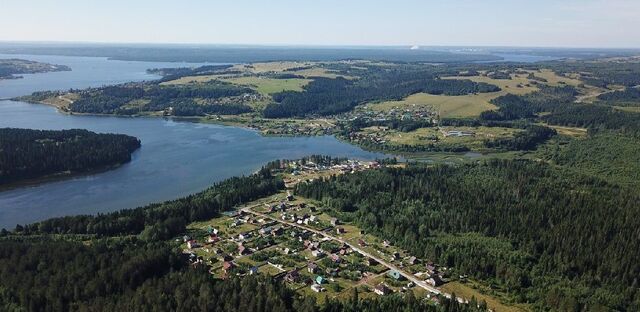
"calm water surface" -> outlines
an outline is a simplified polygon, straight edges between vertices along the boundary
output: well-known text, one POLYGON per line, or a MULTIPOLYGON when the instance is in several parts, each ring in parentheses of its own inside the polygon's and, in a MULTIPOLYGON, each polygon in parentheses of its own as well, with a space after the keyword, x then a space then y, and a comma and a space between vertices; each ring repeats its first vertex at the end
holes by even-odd
MULTIPOLYGON (((312 154, 321 154, 366 159, 374 159, 385 155, 368 152, 330 137, 287 138, 263 137, 254 131, 240 128, 182 122, 159 118, 132 118, 65 115, 48 106, 4 100, 0 102, 0 127, 11 127, 45 129, 61 129, 82 128, 101 133, 123 133, 141 138, 142 148, 133 155, 133 161, 115 170, 98 174, 0 192, 0 227, 12 228, 18 223, 23 224, 55 216, 107 212, 172 199, 190 194, 203 189, 215 182, 233 176, 252 173, 268 161, 281 158, 298 158, 312 154)), ((147 68, 184 66, 184 64, 111 61, 101 58, 48 56, 17 56, 22 58, 72 66, 72 72, 25 75, 25 79, 0 82, 0 98, 14 97, 40 90, 79 88, 132 81, 147 80, 157 78, 144 72, 147 68)), ((8 57, 0 54, 0 58, 8 57)))

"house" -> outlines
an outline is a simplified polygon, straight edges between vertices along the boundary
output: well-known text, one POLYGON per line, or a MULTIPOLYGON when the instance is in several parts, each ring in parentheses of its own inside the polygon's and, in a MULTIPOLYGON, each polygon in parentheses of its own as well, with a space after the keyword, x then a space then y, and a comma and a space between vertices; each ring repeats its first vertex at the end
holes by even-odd
POLYGON ((400 254, 398 252, 394 252, 392 255, 393 260, 396 260, 400 258, 400 254))
POLYGON ((318 284, 314 284, 310 286, 312 287, 311 288, 314 292, 318 292, 318 293, 326 291, 325 288, 324 288, 318 284))
POLYGON ((415 264, 419 261, 415 256, 411 256, 407 261, 410 265, 414 265, 415 264))
POLYGON ((365 247, 367 245, 365 241, 363 239, 359 239, 358 241, 358 245, 362 247, 365 247))
POLYGON ((238 255, 245 255, 249 253, 249 250, 242 244, 241 243, 238 247, 238 255))
POLYGON ((445 283, 440 279, 441 278, 437 275, 434 275, 426 281, 429 285, 436 287, 440 286, 441 285, 445 283))
POLYGON ((309 262, 307 268, 309 273, 316 273, 316 272, 318 269, 318 265, 314 262, 309 262))
POLYGON ((188 235, 184 235, 186 236, 183 236, 183 242, 185 242, 185 243, 193 239, 192 238, 192 237, 188 235))
POLYGON ((223 255, 221 258, 222 261, 232 261, 233 259, 234 258, 230 255, 223 255))
POLYGON ((259 229, 259 234, 263 235, 267 234, 271 234, 270 233, 273 228, 268 226, 264 227, 263 227, 259 229))
POLYGON ((287 197, 286 197, 288 201, 292 201, 294 200, 294 196, 289 192, 287 192, 287 197))
POLYGON ((223 269, 225 273, 234 268, 235 266, 236 265, 231 262, 227 261, 226 260, 223 264, 223 269))
POLYGON ((388 276, 396 280, 403 280, 404 278, 405 277, 401 275, 399 271, 395 270, 391 270, 387 273, 388 275, 388 276))
POLYGON ((325 278, 321 276, 317 276, 315 280, 315 283, 319 285, 325 284, 326 283, 326 279, 325 278))
POLYGON ((390 246, 390 242, 388 240, 384 240, 382 244, 383 244, 384 247, 388 247, 390 246))
POLYGON ((339 234, 343 234, 345 233, 345 229, 340 227, 336 228, 336 233, 339 234))
POLYGON ((324 253, 320 250, 316 249, 311 252, 314 257, 318 258, 324 256, 324 253))
POLYGON ((336 226, 339 225, 339 220, 336 218, 331 218, 330 221, 332 226, 336 226))
POLYGON ((254 266, 250 268, 249 271, 249 275, 257 275, 258 273, 258 267, 254 266))
POLYGON ((327 268, 326 270, 325 268, 325 273, 330 276, 333 277, 337 277, 340 271, 340 269, 338 268, 327 268))
POLYGON ((428 262, 430 263, 427 263, 426 268, 430 275, 434 275, 438 274, 437 268, 432 262, 428 262))
POLYGON ((341 261, 340 257, 336 254, 332 254, 331 253, 330 258, 333 262, 338 263, 341 261))
POLYGON ((241 233, 238 235, 238 239, 241 240, 245 240, 251 238, 251 233, 247 233, 249 232, 245 233, 241 233))
POLYGON ((279 236, 283 234, 284 231, 282 227, 278 227, 271 230, 271 235, 275 237, 275 236, 279 236))
POLYGON ((218 236, 215 234, 210 234, 207 238, 207 242, 210 243, 214 243, 219 241, 220 240, 218 236))
POLYGON ((293 283, 298 281, 300 277, 299 271, 297 270, 292 270, 285 275, 284 280, 288 282, 293 283))
POLYGON ((374 260, 376 259, 371 258, 367 258, 366 263, 370 266, 374 266, 378 264, 378 261, 374 260))
POLYGON ((200 245, 196 242, 198 241, 193 240, 189 240, 188 242, 187 240, 187 245, 188 249, 192 249, 200 247, 200 245))
POLYGON ((390 293, 391 291, 385 284, 381 283, 374 288, 374 292, 379 295, 386 295, 390 293))

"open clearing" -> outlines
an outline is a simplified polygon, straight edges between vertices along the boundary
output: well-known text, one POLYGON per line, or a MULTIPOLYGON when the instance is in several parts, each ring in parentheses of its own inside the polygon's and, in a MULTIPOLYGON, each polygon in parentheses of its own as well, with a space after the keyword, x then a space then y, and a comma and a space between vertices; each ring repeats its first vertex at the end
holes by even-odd
POLYGON ((502 303, 495 298, 490 296, 485 295, 481 293, 477 290, 459 282, 451 282, 446 284, 441 287, 442 290, 450 293, 454 293, 458 296, 466 298, 470 298, 475 297, 478 302, 481 302, 482 300, 486 301, 488 307, 493 310, 497 312, 513 312, 530 311, 525 307, 513 306, 509 306, 502 303))
POLYGON ((311 66, 314 64, 310 62, 297 62, 283 61, 281 62, 267 62, 247 64, 237 65, 234 66, 233 69, 253 72, 257 74, 261 73, 274 72, 281 72, 290 69, 294 68, 311 66))
POLYGON ((418 93, 410 96, 400 101, 390 101, 374 104, 369 104, 368 107, 375 111, 388 111, 394 109, 402 109, 410 107, 421 108, 430 108, 439 112, 441 117, 468 117, 479 116, 481 112, 496 109, 494 105, 488 102, 492 99, 500 95, 498 91, 497 93, 486 93, 474 95, 454 96, 434 95, 423 93, 418 93))
POLYGON ((307 79, 279 79, 256 77, 240 77, 238 78, 223 79, 225 81, 240 85, 248 86, 256 90, 263 95, 269 95, 284 91, 302 91, 302 88, 313 80, 307 79))
POLYGON ((406 133, 386 129, 382 127, 371 127, 363 129, 364 134, 371 134, 381 137, 390 144, 395 145, 407 145, 416 146, 428 144, 441 145, 463 145, 473 150, 477 150, 484 149, 484 140, 494 140, 498 138, 510 138, 522 130, 518 129, 495 127, 441 127, 440 129, 434 128, 422 128, 406 133), (445 132, 454 130, 474 133, 473 136, 458 137, 456 136, 445 136, 445 132))
POLYGON ((161 85, 178 85, 194 83, 204 83, 217 79, 221 77, 220 75, 204 75, 202 76, 187 76, 179 78, 174 80, 168 81, 161 83, 161 85))

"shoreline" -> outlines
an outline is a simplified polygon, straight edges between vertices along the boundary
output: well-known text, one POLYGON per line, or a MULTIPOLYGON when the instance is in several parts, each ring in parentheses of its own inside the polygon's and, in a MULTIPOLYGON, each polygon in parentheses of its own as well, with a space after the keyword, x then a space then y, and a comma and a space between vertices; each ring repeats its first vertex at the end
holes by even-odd
POLYGON ((86 177, 104 173, 118 169, 126 164, 130 163, 131 161, 129 162, 107 166, 80 172, 70 172, 70 171, 54 173, 39 177, 25 179, 4 184, 0 184, 0 193, 20 189, 40 186, 46 184, 68 180, 80 177, 86 177))

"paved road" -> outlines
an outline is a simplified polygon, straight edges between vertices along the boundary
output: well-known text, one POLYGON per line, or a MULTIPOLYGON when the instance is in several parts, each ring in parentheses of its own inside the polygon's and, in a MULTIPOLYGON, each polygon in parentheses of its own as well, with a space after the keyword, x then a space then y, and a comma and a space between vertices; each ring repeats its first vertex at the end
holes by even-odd
POLYGON ((442 292, 438 289, 424 282, 413 275, 382 259, 365 251, 341 238, 329 234, 325 232, 292 222, 282 220, 263 213, 258 212, 251 210, 262 205, 253 205, 255 206, 240 208, 241 211, 257 216, 275 221, 282 224, 303 229, 347 245, 353 250, 366 257, 373 259, 389 269, 397 271, 403 276, 416 285, 434 294, 442 295, 448 298, 452 298, 450 294, 442 292))

